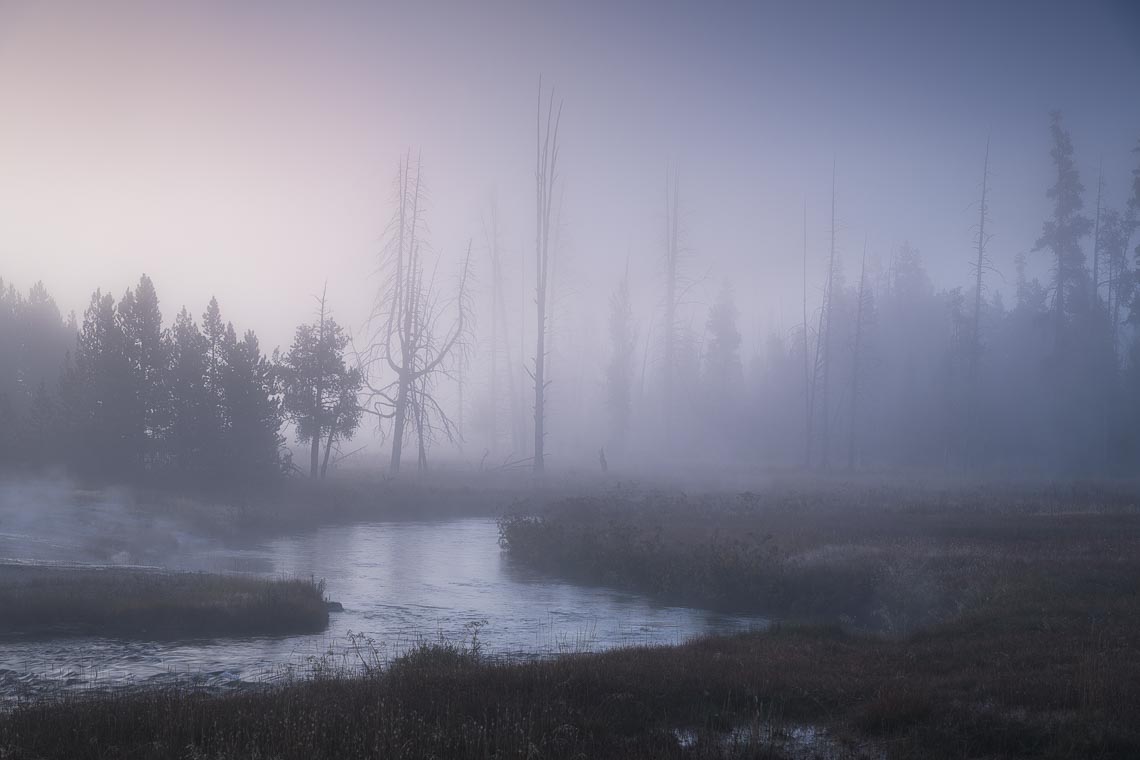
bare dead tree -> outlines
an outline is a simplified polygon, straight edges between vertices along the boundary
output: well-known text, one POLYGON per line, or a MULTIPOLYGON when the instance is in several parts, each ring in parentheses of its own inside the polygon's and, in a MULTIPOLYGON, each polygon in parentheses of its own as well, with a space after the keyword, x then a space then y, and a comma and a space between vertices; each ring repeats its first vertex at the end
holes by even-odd
POLYGON ((464 350, 468 317, 467 289, 470 267, 470 242, 460 272, 455 300, 450 303, 443 301, 436 283, 435 267, 430 275, 425 275, 426 264, 421 240, 423 191, 419 158, 413 164, 409 154, 402 159, 396 182, 396 210, 387 233, 388 241, 381 256, 380 273, 386 276, 370 314, 367 345, 358 360, 365 373, 369 410, 381 420, 392 420, 390 471, 396 473, 400 470, 403 446, 411 428, 416 434, 419 466, 426 467, 426 444, 441 437, 454 442, 458 438, 457 428, 434 396, 436 384, 443 377, 454 379, 455 360, 464 350))
POLYGON ((986 232, 986 224, 988 220, 988 166, 990 143, 988 138, 984 161, 978 228, 976 243, 976 256, 973 265, 975 281, 971 345, 970 368, 971 383, 975 393, 978 385, 978 370, 981 352, 981 313, 984 289, 983 274, 991 266, 985 252, 990 237, 986 232))
POLYGON ((542 113, 542 88, 540 79, 536 125, 536 299, 536 351, 531 375, 534 385, 534 448, 533 469, 536 474, 544 472, 545 408, 545 392, 549 382, 546 378, 546 357, 547 307, 550 261, 551 214, 559 151, 558 134, 562 108, 561 100, 555 112, 553 91, 550 96, 546 111, 545 125, 542 113))
POLYGON ((814 387, 815 375, 809 371, 809 332, 807 299, 808 287, 807 221, 807 202, 805 197, 803 212, 803 303, 802 344, 803 352, 804 374, 805 422, 805 467, 811 468, 812 437, 814 402, 814 387))
POLYGON ((1099 269, 1101 254, 1101 228, 1103 180, 1103 166, 1098 164, 1097 198, 1096 203, 1092 257, 1092 269, 1093 301, 1094 305, 1097 309, 1101 308, 1099 269))
POLYGON ((833 303, 833 290, 836 250, 836 222, 835 213, 836 203, 835 180, 835 165, 833 161, 831 209, 830 249, 822 318, 822 332, 819 339, 823 343, 822 354, 822 440, 821 465, 825 470, 828 466, 830 443, 830 405, 829 401, 830 381, 830 368, 831 335, 833 303))
MULTIPOLYGON (((972 266, 975 281, 973 309, 969 350, 969 411, 967 417, 968 434, 971 439, 976 438, 976 433, 981 422, 981 390, 980 367, 982 351, 982 330, 981 326, 983 295, 985 290, 984 273, 992 268, 986 250, 991 236, 986 230, 989 221, 988 192, 990 141, 988 136, 983 165, 983 171, 977 233, 975 244, 975 256, 972 266)), ((975 439, 967 451, 977 453, 978 443, 975 439)))
POLYGON ((525 420, 516 386, 506 305, 500 240, 498 207, 493 201, 490 208, 490 222, 484 227, 491 267, 491 277, 492 303, 490 373, 491 371, 492 436, 494 443, 498 444, 498 428, 500 392, 499 385, 500 376, 505 368, 510 416, 510 429, 513 450, 517 453, 525 450, 525 420), (499 355, 502 351, 504 360, 500 368, 499 355))
MULTIPOLYGON (((981 326, 984 285, 984 273, 992 267, 985 251, 991 236, 985 231, 989 220, 988 199, 988 171, 990 148, 990 140, 987 136, 987 141, 984 160, 978 224, 975 248, 975 257, 972 266, 975 282, 973 310, 969 351, 969 413, 967 421, 970 437, 974 438, 980 422, 981 413, 979 408, 981 400, 980 364, 982 351, 982 333, 981 326)), ((977 441, 973 441, 973 445, 967 449, 971 452, 977 452, 977 441)))
POLYGON ((665 292, 663 338, 664 365, 663 369, 664 393, 664 418, 668 427, 675 414, 674 395, 676 364, 677 321, 680 256, 679 229, 679 204, 678 181, 676 170, 667 166, 666 174, 665 233, 665 292))
POLYGON ((862 365, 862 357, 864 318, 865 307, 867 295, 866 290, 866 240, 863 250, 857 299, 856 318, 850 386, 851 406, 847 466, 849 470, 853 470, 856 462, 856 440, 858 425, 859 382, 862 365))

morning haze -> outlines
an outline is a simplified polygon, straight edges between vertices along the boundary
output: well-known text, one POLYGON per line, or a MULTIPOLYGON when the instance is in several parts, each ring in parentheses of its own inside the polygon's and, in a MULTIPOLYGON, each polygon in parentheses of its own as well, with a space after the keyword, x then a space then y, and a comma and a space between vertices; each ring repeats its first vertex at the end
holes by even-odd
POLYGON ((1140 12, 1127 2, 337 2, 0 2, 0 757, 448 757, 657 758, 1136 757, 1140 739, 1129 705, 1140 703, 1140 98, 1140 12))

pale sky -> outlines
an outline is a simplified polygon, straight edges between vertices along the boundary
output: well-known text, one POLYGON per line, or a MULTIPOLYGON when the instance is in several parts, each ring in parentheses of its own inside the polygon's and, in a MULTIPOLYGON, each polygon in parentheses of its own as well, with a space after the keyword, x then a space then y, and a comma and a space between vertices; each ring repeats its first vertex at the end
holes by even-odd
POLYGON ((81 310, 96 286, 119 294, 144 271, 154 278, 168 321, 183 303, 199 315, 212 294, 239 328, 256 328, 267 351, 286 343, 324 281, 343 323, 359 328, 377 283, 370 277, 390 210, 391 183, 401 151, 422 151, 430 198, 431 242, 450 261, 474 238, 478 250, 490 196, 497 197, 508 256, 522 257, 533 241, 534 108, 539 74, 556 89, 564 105, 560 270, 574 298, 608 293, 628 257, 643 308, 655 304, 667 159, 680 165, 686 237, 694 270, 710 273, 710 292, 729 278, 748 324, 791 326, 799 309, 801 208, 807 198, 811 263, 818 272, 825 253, 831 164, 837 163, 841 250, 854 260, 866 237, 873 255, 909 240, 922 251, 939 286, 966 284, 985 140, 992 136, 992 258, 1011 283, 1013 255, 1031 248, 1049 211, 1048 112, 1063 109, 1092 205, 1098 162, 1103 162, 1107 201, 1122 204, 1140 130, 1140 12, 1129 2, 887 3, 707 2, 78 2, 0 0, 0 275, 24 288, 42 278, 65 310, 81 310))

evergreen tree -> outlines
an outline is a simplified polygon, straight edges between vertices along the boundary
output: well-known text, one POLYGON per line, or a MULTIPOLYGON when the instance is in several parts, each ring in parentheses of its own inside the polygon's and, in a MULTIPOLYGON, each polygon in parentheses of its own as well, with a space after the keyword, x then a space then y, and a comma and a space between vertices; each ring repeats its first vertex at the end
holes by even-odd
POLYGON ((256 335, 249 330, 239 342, 232 326, 228 324, 224 342, 224 366, 221 378, 227 423, 224 446, 226 472, 238 477, 268 473, 278 469, 281 440, 278 432, 281 424, 281 405, 277 398, 273 368, 261 351, 256 335))
POLYGON ((40 382, 24 427, 26 435, 27 460, 35 464, 45 464, 55 460, 60 442, 60 423, 58 401, 48 392, 46 380, 40 382))
POLYGON ((214 414, 211 398, 206 386, 207 364, 205 340, 192 316, 184 307, 179 313, 170 334, 169 347, 171 358, 166 384, 169 395, 167 455, 173 464, 185 471, 200 470, 205 467, 208 447, 212 444, 210 433, 214 428, 211 424, 214 414))
POLYGON ((1074 152, 1070 134, 1064 129, 1060 112, 1053 112, 1051 119, 1051 132, 1053 143, 1051 154, 1056 171, 1056 182, 1047 192, 1047 196, 1054 204, 1053 217, 1044 223, 1043 230, 1035 245, 1035 250, 1048 250, 1053 257, 1054 279, 1053 309, 1054 317, 1054 338, 1059 354, 1065 345, 1071 315, 1087 305, 1089 295, 1081 241, 1092 229, 1092 221, 1082 213, 1084 189, 1073 156, 1074 152))
POLYGON ((737 326, 738 312, 730 286, 726 283, 722 288, 716 302, 710 311, 706 327, 709 337, 706 352, 706 373, 711 389, 722 399, 727 399, 734 390, 742 375, 742 365, 739 353, 741 336, 737 326))
POLYGON ((344 355, 348 337, 332 317, 325 315, 323 298, 320 317, 316 323, 298 326, 289 354, 278 360, 285 416, 294 424, 297 440, 310 446, 310 476, 315 478, 326 473, 332 446, 337 440, 351 439, 363 414, 357 399, 363 382, 359 369, 346 367, 344 355), (319 454, 322 440, 326 446, 323 463, 319 454))
POLYGON ((150 278, 143 274, 133 294, 129 290, 119 305, 119 314, 131 367, 132 383, 136 393, 135 406, 139 456, 142 463, 152 463, 158 459, 168 421, 169 400, 165 381, 170 361, 169 346, 164 333, 157 294, 150 278))
POLYGON ((606 374, 607 404, 610 431, 609 442, 611 447, 619 453, 623 450, 628 432, 631 404, 631 389, 633 378, 635 344, 637 339, 630 296, 628 265, 626 271, 610 299, 610 310, 609 329, 611 341, 611 355, 606 374))
POLYGON ((77 342, 73 375, 67 386, 73 396, 69 404, 69 413, 75 415, 75 437, 73 442, 75 458, 80 467, 110 477, 122 476, 131 471, 136 458, 132 446, 134 429, 132 412, 135 405, 130 363, 126 348, 126 340, 117 317, 113 296, 96 291, 84 315, 83 323, 77 342))

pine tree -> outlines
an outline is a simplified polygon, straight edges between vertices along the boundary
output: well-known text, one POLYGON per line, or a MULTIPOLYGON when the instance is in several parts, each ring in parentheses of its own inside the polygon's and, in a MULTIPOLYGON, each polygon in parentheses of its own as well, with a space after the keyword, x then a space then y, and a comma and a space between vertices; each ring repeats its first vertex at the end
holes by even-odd
POLYGON ((96 290, 85 313, 77 343, 72 381, 67 384, 74 397, 69 405, 76 416, 75 459, 80 467, 107 477, 122 476, 132 470, 136 460, 133 439, 132 411, 134 407, 134 390, 125 337, 118 320, 113 297, 96 290))
POLYGON ((232 326, 228 324, 224 342, 224 367, 221 378, 227 425, 223 447, 225 473, 236 478, 269 473, 279 468, 281 405, 278 399, 274 368, 261 352, 256 334, 248 330, 240 341, 232 326))
POLYGON ((205 466, 207 449, 211 444, 210 437, 212 413, 212 400, 206 385, 207 364, 206 342, 191 314, 184 307, 179 313, 171 330, 168 347, 171 359, 165 384, 169 394, 168 433, 166 440, 166 452, 172 464, 185 471, 201 470, 205 466))
POLYGON ((322 297, 320 314, 316 323, 298 326, 289 354, 278 360, 285 415, 295 426, 297 441, 310 445, 310 477, 317 478, 326 475, 332 447, 337 440, 350 439, 359 425, 362 411, 357 399, 363 383, 360 370, 346 366, 344 353, 349 339, 333 317, 327 315, 322 297), (321 443, 325 442, 325 455, 322 463, 320 452, 321 443))
POLYGON ((742 365, 739 353, 741 342, 741 336, 737 325, 738 313, 730 286, 726 283, 722 288, 717 300, 710 311, 706 327, 709 337, 705 356, 706 374, 711 389, 721 401, 727 401, 742 375, 742 365))
POLYGON ((1085 270, 1081 239, 1091 231, 1092 222, 1082 214, 1084 189, 1074 159, 1074 152, 1071 137, 1063 126, 1060 112, 1053 112, 1051 119, 1051 132, 1053 143, 1051 154, 1056 170, 1056 182, 1047 192, 1047 197, 1054 202, 1053 218, 1044 223, 1043 230, 1035 245, 1035 250, 1048 250, 1053 257, 1054 275, 1054 339, 1059 361, 1067 343, 1070 317, 1087 298, 1087 274, 1085 270))
POLYGON ((170 360, 168 343, 164 333, 157 294, 150 278, 143 274, 134 292, 128 291, 119 305, 119 315, 131 367, 132 383, 137 394, 135 412, 140 460, 147 465, 154 464, 159 458, 162 442, 168 423, 169 400, 165 381, 170 360))
POLYGON ((620 453, 624 448, 628 432, 631 407, 634 353, 637 336, 633 321, 628 265, 626 271, 610 299, 610 313, 609 328, 611 343, 611 354, 606 374, 607 407, 610 431, 609 444, 613 450, 620 453))

